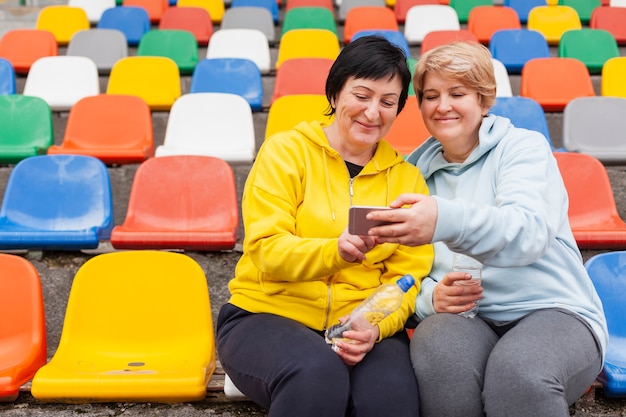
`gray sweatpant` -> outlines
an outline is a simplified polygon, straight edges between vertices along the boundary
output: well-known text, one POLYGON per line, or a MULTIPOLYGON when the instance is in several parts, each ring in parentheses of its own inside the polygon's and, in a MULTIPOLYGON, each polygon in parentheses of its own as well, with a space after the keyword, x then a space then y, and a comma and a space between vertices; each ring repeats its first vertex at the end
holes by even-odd
POLYGON ((523 416, 554 417, 569 416, 569 408, 591 385, 601 370, 601 348, 589 326, 577 315, 562 309, 547 309, 534 312, 517 321, 504 323, 478 318, 470 319, 452 314, 436 314, 425 319, 416 328, 411 341, 411 358, 419 386, 421 417, 470 417, 487 416, 492 417, 523 416))

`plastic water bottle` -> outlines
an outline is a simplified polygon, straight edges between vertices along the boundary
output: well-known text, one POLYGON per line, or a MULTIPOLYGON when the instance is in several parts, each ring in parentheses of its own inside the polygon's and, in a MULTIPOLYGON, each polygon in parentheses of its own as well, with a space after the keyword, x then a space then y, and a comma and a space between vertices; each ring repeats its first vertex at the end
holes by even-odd
POLYGON ((336 342, 343 339, 343 332, 352 329, 363 329, 377 325, 381 321, 390 314, 396 311, 401 306, 404 294, 414 285, 415 281, 412 275, 408 274, 401 277, 396 283, 387 283, 382 285, 353 310, 348 319, 343 323, 339 323, 327 329, 325 333, 325 339, 327 343, 331 344, 333 350, 337 350, 336 342))
MULTIPOLYGON (((474 286, 481 285, 482 277, 482 264, 473 258, 463 254, 455 253, 453 255, 453 265, 452 270, 455 271, 468 273, 473 277, 469 280, 465 280, 455 281, 454 285, 469 286, 474 286)), ((478 312, 478 301, 476 301, 474 307, 466 311, 459 313, 460 315, 467 318, 474 318, 478 312)))

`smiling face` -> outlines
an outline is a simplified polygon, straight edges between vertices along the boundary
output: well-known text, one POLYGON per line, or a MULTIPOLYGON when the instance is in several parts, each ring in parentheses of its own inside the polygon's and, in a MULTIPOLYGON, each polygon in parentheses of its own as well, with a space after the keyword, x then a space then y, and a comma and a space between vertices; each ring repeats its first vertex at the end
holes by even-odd
POLYGON ((481 104, 478 92, 466 86, 458 80, 451 79, 429 71, 424 78, 423 98, 420 108, 425 125, 430 133, 443 145, 445 158, 452 162, 462 162, 478 144, 478 132, 484 115, 489 110, 481 104))

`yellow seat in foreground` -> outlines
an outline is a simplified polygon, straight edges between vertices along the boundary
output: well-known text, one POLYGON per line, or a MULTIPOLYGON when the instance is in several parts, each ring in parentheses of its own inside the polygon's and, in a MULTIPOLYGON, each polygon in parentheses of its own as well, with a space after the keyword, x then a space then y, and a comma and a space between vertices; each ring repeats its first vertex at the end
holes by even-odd
POLYGON ((31 393, 37 400, 72 403, 93 402, 162 402, 169 403, 202 400, 206 394, 206 386, 216 366, 213 327, 207 282, 203 271, 196 261, 184 254, 158 251, 127 251, 98 255, 86 262, 76 274, 70 292, 64 324, 58 349, 48 364, 39 369, 32 381, 31 393))

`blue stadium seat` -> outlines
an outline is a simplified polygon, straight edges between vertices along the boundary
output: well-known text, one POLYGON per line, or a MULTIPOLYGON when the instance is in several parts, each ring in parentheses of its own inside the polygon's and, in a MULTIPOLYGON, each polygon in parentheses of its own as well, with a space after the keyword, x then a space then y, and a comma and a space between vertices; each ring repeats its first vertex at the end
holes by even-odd
POLYGON ((111 29, 117 29, 125 34, 128 44, 134 46, 138 45, 142 36, 150 30, 151 26, 150 19, 148 13, 144 8, 133 6, 120 6, 108 9, 104 11, 97 25, 98 28, 111 29))
POLYGON ((518 96, 510 97, 497 97, 495 103, 490 110, 490 113, 508 118, 517 127, 538 131, 544 135, 552 147, 551 138, 544 110, 538 102, 531 98, 518 96))
POLYGON ((524 29, 507 29, 497 31, 493 34, 489 42, 489 46, 492 56, 502 62, 507 70, 511 74, 520 74, 525 63, 534 58, 551 57, 548 43, 540 32, 524 29))
POLYGON ((8 60, 4 58, 0 58, 0 95, 12 94, 16 94, 15 73, 14 69, 12 65, 8 60))
POLYGON ((515 9, 518 14, 521 23, 524 24, 527 22, 529 13, 532 8, 538 6, 546 6, 547 4, 546 0, 504 0, 504 5, 515 9))
POLYGON ((360 37, 374 35, 380 36, 386 39, 393 44, 397 46, 403 50, 407 58, 411 56, 408 42, 405 37, 403 33, 399 31, 389 30, 384 30, 362 30, 358 31, 352 36, 351 41, 358 39, 360 37))

